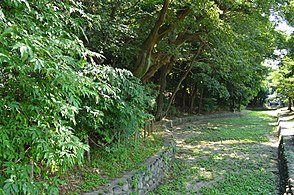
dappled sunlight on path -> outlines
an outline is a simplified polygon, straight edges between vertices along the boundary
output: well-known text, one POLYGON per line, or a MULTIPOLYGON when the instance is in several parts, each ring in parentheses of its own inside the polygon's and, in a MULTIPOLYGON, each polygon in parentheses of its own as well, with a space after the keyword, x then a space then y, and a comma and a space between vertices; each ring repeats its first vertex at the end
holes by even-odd
MULTIPOLYGON (((247 193, 276 194, 278 178, 277 175, 278 171, 277 164, 277 151, 278 143, 273 131, 274 119, 264 119, 263 116, 250 116, 246 116, 222 119, 215 119, 207 121, 198 121, 173 127, 172 132, 177 145, 176 162, 173 167, 173 171, 162 186, 158 188, 156 194, 165 194, 168 190, 168 194, 238 194, 236 190, 241 187, 247 193)), ((272 111, 271 115, 275 115, 272 111)))

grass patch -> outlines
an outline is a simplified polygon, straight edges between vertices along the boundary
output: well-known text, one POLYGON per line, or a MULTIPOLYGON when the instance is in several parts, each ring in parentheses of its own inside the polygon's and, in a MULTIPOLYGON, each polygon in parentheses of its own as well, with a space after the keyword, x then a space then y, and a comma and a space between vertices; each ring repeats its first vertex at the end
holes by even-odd
POLYGON ((268 136, 274 134, 272 125, 275 119, 261 112, 253 111, 241 117, 224 119, 214 119, 208 122, 202 123, 194 123, 186 125, 178 130, 185 132, 186 130, 190 132, 188 136, 182 138, 179 132, 176 138, 180 140, 185 139, 184 144, 178 146, 179 153, 173 166, 173 170, 169 174, 164 185, 160 186, 153 194, 171 195, 176 194, 272 194, 277 194, 278 184, 276 154, 276 148, 270 145, 268 136))
POLYGON ((70 171, 65 175, 63 177, 64 184, 60 186, 60 194, 80 194, 84 192, 88 192, 92 191, 97 190, 100 185, 107 183, 109 179, 114 178, 120 177, 124 171, 131 171, 136 169, 140 169, 140 164, 146 160, 149 157, 153 155, 160 150, 162 146, 163 136, 159 134, 155 134, 150 136, 145 140, 141 140, 140 142, 135 142, 131 141, 112 146, 109 150, 102 150, 97 148, 92 150, 91 157, 91 163, 82 167, 76 167, 76 169, 70 171))
POLYGON ((214 185, 210 187, 206 187, 201 189, 200 192, 202 194, 245 194, 243 195, 252 194, 277 194, 273 192, 275 192, 276 188, 273 184, 277 182, 275 177, 270 173, 267 172, 263 170, 252 171, 250 172, 241 170, 240 172, 236 173, 237 172, 226 174, 224 178, 225 179, 223 179, 219 181, 214 185))
POLYGON ((240 141, 241 140, 245 142, 267 142, 268 138, 264 135, 267 134, 272 133, 272 123, 274 119, 263 113, 251 112, 242 117, 225 119, 216 119, 204 124, 192 124, 192 128, 196 131, 199 131, 199 134, 190 138, 186 139, 185 142, 190 144, 196 142, 214 142, 230 140, 236 140, 240 141))
POLYGON ((122 172, 128 170, 132 170, 138 168, 138 163, 145 161, 149 157, 153 155, 161 149, 162 143, 162 136, 158 135, 154 135, 149 137, 146 141, 136 142, 131 142, 123 143, 119 145, 113 146, 109 152, 102 150, 96 150, 93 155, 94 157, 91 163, 93 168, 100 168, 105 176, 113 178, 119 177, 122 172))

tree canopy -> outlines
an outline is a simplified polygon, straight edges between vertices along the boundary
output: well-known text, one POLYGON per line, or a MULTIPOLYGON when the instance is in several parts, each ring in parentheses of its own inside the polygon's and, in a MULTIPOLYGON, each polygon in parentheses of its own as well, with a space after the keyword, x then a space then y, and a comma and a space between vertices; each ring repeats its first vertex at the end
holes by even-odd
POLYGON ((172 112, 175 108, 184 112, 197 113, 219 110, 235 110, 247 105, 264 87, 263 82, 269 70, 262 64, 266 58, 273 58, 274 50, 283 46, 287 47, 289 56, 283 60, 282 66, 274 77, 281 92, 293 97, 292 83, 293 77, 293 36, 282 44, 285 35, 275 30, 275 26, 270 20, 271 15, 276 14, 287 20, 293 26, 293 15, 294 1, 270 0, 203 0, 197 1, 143 0, 109 0, 105 1, 83 0, 3 0, 0 5, 0 179, 0 193, 13 194, 23 194, 58 193, 58 179, 49 179, 76 165, 84 163, 85 152, 92 149, 86 140, 90 139, 97 145, 106 148, 112 144, 129 139, 143 126, 145 121, 153 117, 160 119, 172 112))

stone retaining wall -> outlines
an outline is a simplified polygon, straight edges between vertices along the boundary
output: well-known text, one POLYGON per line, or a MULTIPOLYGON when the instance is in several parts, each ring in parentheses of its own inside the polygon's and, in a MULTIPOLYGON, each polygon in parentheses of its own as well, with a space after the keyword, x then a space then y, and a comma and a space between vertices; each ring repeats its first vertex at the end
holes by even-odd
POLYGON ((278 122, 279 142, 279 162, 280 184, 280 194, 293 194, 294 190, 294 134, 293 136, 294 131, 293 124, 285 120, 284 122, 279 116, 278 122))
POLYGON ((279 186, 279 194, 292 194, 293 182, 293 180, 291 183, 291 179, 289 176, 289 168, 288 170, 289 164, 289 155, 286 154, 290 152, 286 152, 289 151, 288 144, 289 146, 289 140, 287 137, 281 136, 280 142, 279 145, 279 173, 280 177, 279 186))
POLYGON ((125 173, 123 177, 115 179, 109 183, 103 186, 99 190, 88 193, 83 194, 85 195, 97 195, 101 194, 106 195, 125 195, 134 194, 143 195, 155 189, 160 183, 169 167, 169 166, 172 161, 174 157, 175 149, 175 145, 171 135, 167 135, 164 142, 164 148, 155 155, 147 159, 147 161, 141 165, 137 171, 125 173))
POLYGON ((154 190, 160 183, 169 167, 169 165, 172 161, 174 157, 175 151, 175 144, 171 132, 168 131, 168 128, 172 128, 174 124, 175 125, 202 120, 205 120, 215 118, 222 118, 236 116, 240 116, 242 113, 223 113, 219 114, 208 115, 194 116, 190 116, 176 119, 172 120, 167 120, 163 121, 163 128, 166 133, 166 137, 163 145, 164 145, 163 149, 155 155, 151 157, 143 164, 139 170, 133 172, 129 172, 125 173, 123 177, 115 179, 109 183, 103 186, 99 190, 88 193, 83 194, 85 195, 97 195, 101 194, 106 195, 129 195, 133 194, 144 195, 154 190))

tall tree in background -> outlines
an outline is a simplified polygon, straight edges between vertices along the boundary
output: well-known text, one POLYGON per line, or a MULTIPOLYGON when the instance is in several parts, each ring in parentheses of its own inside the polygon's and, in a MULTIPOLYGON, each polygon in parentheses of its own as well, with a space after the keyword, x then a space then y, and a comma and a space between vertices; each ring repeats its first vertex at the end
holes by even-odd
MULTIPOLYGON (((152 112, 160 119, 169 113, 173 105, 188 105, 188 112, 214 111, 219 105, 232 110, 239 109, 258 93, 267 70, 261 63, 265 58, 269 58, 279 43, 281 34, 277 33, 268 18, 273 13, 279 14, 293 24, 293 1, 271 0, 240 0, 236 1, 226 0, 173 1, 167 0, 109 0, 105 1, 85 0, 80 1, 46 0, 35 1, 19 0, 4 0, 0 6, 0 144, 0 179, 1 193, 12 194, 25 193, 56 193, 58 180, 37 181, 35 175, 40 175, 44 178, 62 172, 75 165, 83 163, 84 152, 90 148, 83 142, 89 136, 94 143, 102 146, 126 140, 142 127, 152 109, 149 102, 153 102, 153 97, 143 84, 155 83, 158 87, 157 109, 152 112)), ((277 80, 278 86, 287 96, 292 97, 293 57, 284 58, 281 68, 277 73, 283 80, 277 80)), ((289 55, 293 55, 293 34, 288 43, 289 55)))
POLYGON ((293 102, 294 94, 294 60, 289 57, 285 57, 277 70, 273 72, 271 76, 272 84, 272 85, 276 87, 277 89, 276 91, 277 95, 281 96, 286 99, 288 100, 288 110, 292 111, 293 102))
MULTIPOLYGON (((228 100, 232 108, 236 106, 240 108, 240 104, 246 104, 257 93, 262 80, 267 71, 260 65, 263 60, 271 55, 276 46, 275 31, 269 19, 272 10, 280 11, 282 3, 277 1, 214 1, 210 0, 196 1, 134 1, 114 0, 103 4, 98 2, 88 3, 88 7, 96 14, 101 13, 104 27, 93 31, 89 30, 90 37, 89 46, 96 49, 99 41, 103 43, 99 50, 106 54, 104 62, 117 67, 124 67, 132 71, 143 83, 154 82, 159 85, 159 95, 157 99, 157 105, 156 116, 164 116, 164 103, 166 91, 166 79, 176 70, 172 69, 176 63, 183 70, 191 57, 201 50, 196 62, 205 58, 205 62, 214 67, 214 75, 219 82, 229 90, 230 96, 228 100)), ((179 90, 171 90, 176 92, 179 90)))
MULTIPOLYGON (((281 35, 279 39, 279 44, 277 48, 279 53, 276 60, 280 61, 277 69, 273 70, 268 80, 274 89, 273 94, 280 98, 280 100, 288 102, 288 110, 292 111, 294 94, 294 79, 293 75, 294 67, 294 32, 290 35, 284 32, 282 37, 281 35)), ((277 21, 282 20, 289 26, 294 27, 294 0, 283 2, 278 13, 277 21)))

